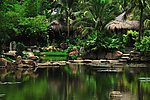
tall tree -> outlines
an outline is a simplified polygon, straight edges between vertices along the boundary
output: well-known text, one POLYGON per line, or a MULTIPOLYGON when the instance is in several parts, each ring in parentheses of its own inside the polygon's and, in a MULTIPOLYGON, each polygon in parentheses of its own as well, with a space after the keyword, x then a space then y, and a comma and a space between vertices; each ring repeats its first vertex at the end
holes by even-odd
POLYGON ((116 9, 116 8, 111 6, 112 2, 111 0, 88 0, 90 1, 86 2, 86 6, 87 5, 85 9, 84 9, 82 13, 83 15, 83 17, 78 19, 75 24, 74 26, 75 28, 79 26, 83 27, 82 29, 84 34, 85 33, 86 33, 92 30, 102 31, 107 23, 113 19, 114 18, 115 18, 114 12, 116 9))
POLYGON ((58 3, 56 7, 60 8, 57 10, 59 10, 59 14, 55 15, 58 16, 54 18, 56 19, 57 18, 64 20, 67 27, 67 37, 71 36, 70 35, 70 24, 71 26, 70 22, 72 18, 73 20, 74 12, 78 10, 78 8, 76 7, 78 7, 80 3, 78 3, 82 1, 79 0, 59 0, 57 1, 58 3))
POLYGON ((128 6, 127 14, 129 11, 129 13, 137 8, 141 9, 140 10, 140 20, 139 33, 139 43, 141 39, 142 30, 143 24, 143 15, 144 9, 146 6, 146 1, 148 0, 123 0, 127 2, 127 8, 128 6))

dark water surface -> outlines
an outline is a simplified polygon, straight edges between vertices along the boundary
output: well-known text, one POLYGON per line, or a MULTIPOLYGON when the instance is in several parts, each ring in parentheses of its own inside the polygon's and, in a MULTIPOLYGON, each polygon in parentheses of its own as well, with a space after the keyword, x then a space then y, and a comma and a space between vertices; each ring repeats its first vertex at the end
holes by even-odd
POLYGON ((139 68, 126 68, 120 73, 100 73, 94 70, 88 66, 79 65, 75 64, 71 64, 64 67, 36 68, 21 68, 14 70, 0 68, 0 100, 150 100, 150 82, 147 80, 142 79, 142 81, 138 81, 139 78, 146 78, 150 77, 150 69, 149 67, 139 68), (120 91, 122 96, 114 98, 110 98, 110 93, 113 91, 120 91))

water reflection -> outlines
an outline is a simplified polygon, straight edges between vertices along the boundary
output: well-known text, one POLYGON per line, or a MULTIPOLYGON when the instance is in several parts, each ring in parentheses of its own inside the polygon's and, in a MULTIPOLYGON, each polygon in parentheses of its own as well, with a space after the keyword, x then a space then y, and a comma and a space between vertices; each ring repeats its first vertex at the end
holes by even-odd
POLYGON ((16 80, 14 79, 18 80, 22 80, 23 78, 23 81, 26 77, 26 75, 29 79, 29 77, 34 78, 35 78, 39 75, 37 74, 35 74, 35 73, 37 69, 38 68, 22 68, 12 69, 0 68, 0 74, 1 80, 4 80, 5 82, 5 78, 7 81, 9 77, 9 80, 16 80))
POLYGON ((96 71, 92 70, 87 66, 80 65, 76 64, 71 64, 64 67, 52 68, 41 68, 43 69, 37 68, 25 68, 27 69, 21 68, 13 70, 2 68, 0 70, 0 78, 1 76, 0 82, 22 82, 19 84, 11 84, 3 85, 5 84, 0 84, 0 94, 4 94, 4 96, 0 97, 1 100, 14 100, 68 100, 120 100, 149 100, 150 96, 149 97, 150 91, 150 82, 142 82, 138 81, 140 77, 149 77, 149 72, 150 72, 149 68, 134 68, 126 67, 122 73, 97 73, 96 71), (120 91, 122 97, 118 99, 116 98, 110 98, 110 93, 113 91, 120 91))

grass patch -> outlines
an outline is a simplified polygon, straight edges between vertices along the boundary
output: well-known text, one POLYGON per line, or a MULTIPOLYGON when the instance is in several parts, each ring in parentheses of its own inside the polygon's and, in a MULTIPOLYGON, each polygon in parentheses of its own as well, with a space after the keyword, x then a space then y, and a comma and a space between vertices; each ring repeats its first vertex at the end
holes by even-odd
POLYGON ((35 52, 34 53, 35 56, 48 55, 53 55, 60 56, 58 55, 63 56, 68 56, 68 53, 64 52, 43 52, 39 53, 35 52))
POLYGON ((67 57, 40 57, 40 59, 45 60, 67 60, 67 57))

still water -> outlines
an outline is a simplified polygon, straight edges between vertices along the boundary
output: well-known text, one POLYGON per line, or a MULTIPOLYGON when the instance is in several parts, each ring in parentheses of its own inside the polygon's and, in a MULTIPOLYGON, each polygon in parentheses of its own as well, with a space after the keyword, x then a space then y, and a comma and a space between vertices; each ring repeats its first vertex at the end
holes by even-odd
POLYGON ((21 68, 13 70, 9 69, 5 69, 1 68, 0 71, 0 100, 150 100, 150 82, 147 80, 142 81, 138 81, 140 77, 141 78, 146 78, 150 77, 150 69, 149 67, 139 68, 126 68, 122 71, 124 72, 116 73, 101 73, 94 70, 92 70, 92 68, 88 66, 75 64, 71 64, 63 67, 35 68, 21 68), (116 97, 114 98, 110 97, 110 93, 113 91, 118 91, 121 93, 121 97, 116 97))

